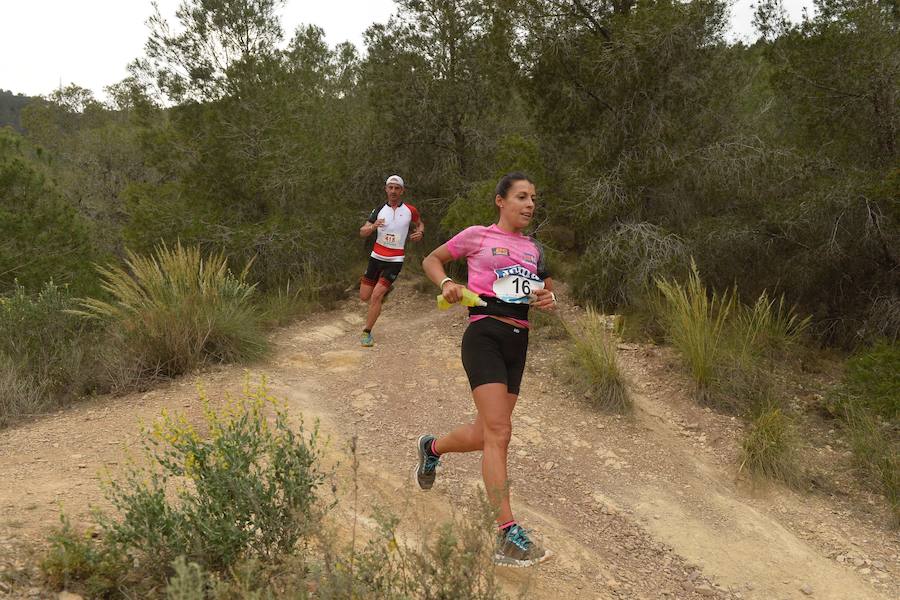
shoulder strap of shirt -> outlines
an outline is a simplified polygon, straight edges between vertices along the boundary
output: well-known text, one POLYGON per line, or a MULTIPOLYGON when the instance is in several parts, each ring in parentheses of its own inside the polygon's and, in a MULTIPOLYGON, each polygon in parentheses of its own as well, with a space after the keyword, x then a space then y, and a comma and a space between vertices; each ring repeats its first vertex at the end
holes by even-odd
POLYGON ((377 219, 380 212, 387 204, 382 204, 382 205, 374 209, 370 214, 367 220, 370 223, 374 223, 377 219))

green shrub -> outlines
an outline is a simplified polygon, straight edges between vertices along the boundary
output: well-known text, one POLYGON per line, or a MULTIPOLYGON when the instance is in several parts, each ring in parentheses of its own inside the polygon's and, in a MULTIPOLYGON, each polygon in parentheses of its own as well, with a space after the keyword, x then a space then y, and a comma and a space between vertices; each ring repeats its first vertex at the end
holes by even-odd
POLYGON ((625 223, 617 226, 607 233, 599 235, 579 258, 578 265, 573 275, 573 295, 581 300, 610 310, 640 303, 657 279, 669 278, 686 270, 687 256, 684 242, 678 237, 657 226, 647 223, 625 223))
POLYGON ((281 326, 289 323, 321 306, 321 292, 323 285, 320 278, 310 271, 299 281, 289 281, 285 284, 262 294, 258 302, 262 315, 263 322, 270 326, 281 326))
POLYGON ((878 418, 872 415, 867 408, 849 403, 845 408, 852 449, 857 466, 864 476, 880 487, 885 496, 891 511, 893 524, 900 527, 900 427, 881 422, 878 418))
POLYGON ((50 536, 50 549, 41 563, 41 568, 51 587, 65 589, 74 585, 86 592, 89 597, 104 598, 115 596, 116 591, 125 583, 125 578, 128 572, 128 563, 125 555, 103 540, 96 541, 90 531, 77 532, 66 517, 61 515, 61 527, 50 536))
POLYGON ((98 334, 90 330, 82 320, 68 311, 77 305, 67 289, 50 281, 35 295, 29 294, 24 287, 17 285, 9 296, 0 297, 0 427, 18 416, 37 413, 53 408, 96 387, 100 383, 93 351, 98 334))
POLYGON ((29 375, 6 355, 0 354, 0 427, 4 427, 17 418, 37 413, 46 408, 48 401, 48 397, 44 392, 44 387, 33 375, 29 375))
POLYGON ((780 407, 772 405, 759 407, 752 419, 748 430, 742 443, 742 461, 740 470, 746 469, 753 475, 781 481, 792 485, 797 482, 796 451, 796 436, 792 420, 780 407))
POLYGON ((696 387, 698 399, 707 401, 716 376, 716 369, 722 356, 723 336, 736 303, 735 294, 727 292, 720 296, 714 292, 710 295, 701 280, 695 265, 692 261, 692 268, 686 287, 674 281, 657 280, 657 285, 666 301, 663 318, 669 339, 687 362, 696 387))
POLYGON ((179 556, 172 564, 174 575, 166 584, 166 600, 204 600, 206 596, 206 576, 202 568, 196 563, 188 563, 183 556, 179 556))
POLYGON ((583 395, 594 405, 602 409, 614 412, 625 412, 630 410, 632 404, 625 377, 618 365, 614 343, 610 338, 603 320, 600 315, 589 308, 577 327, 568 327, 572 342, 569 352, 569 368, 571 380, 583 395))
POLYGON ((868 350, 856 355, 848 361, 845 379, 845 393, 853 397, 870 411, 895 424, 900 424, 900 343, 889 343, 881 340, 868 350))
POLYGON ((286 411, 261 386, 256 391, 247 391, 220 413, 206 409, 206 438, 181 417, 165 416, 152 427, 145 450, 158 468, 151 472, 139 468, 128 472, 123 481, 110 483, 108 497, 123 518, 103 522, 104 529, 116 544, 128 550, 149 572, 162 573, 179 554, 213 571, 224 571, 240 559, 249 557, 270 558, 291 551, 300 538, 319 522, 320 510, 315 494, 325 477, 316 464, 320 454, 316 429, 308 436, 292 431, 286 411), (275 420, 269 424, 263 411, 272 408, 275 420))
POLYGON ((891 510, 894 524, 900 526, 900 345, 883 341, 849 359, 843 382, 833 395, 834 412, 843 418, 846 423, 856 464, 863 478, 880 488, 884 494, 891 510))
POLYGON ((75 531, 64 517, 62 529, 54 535, 42 567, 51 585, 80 591, 97 598, 165 597, 170 600, 312 598, 380 598, 402 600, 414 598, 492 600, 501 597, 491 561, 495 532, 491 510, 483 496, 480 503, 481 519, 457 518, 434 528, 413 545, 400 542, 397 518, 376 513, 377 531, 366 533, 367 541, 358 548, 355 533, 349 545, 324 518, 330 506, 316 493, 329 476, 319 468, 322 456, 317 433, 294 432, 284 408, 261 387, 247 391, 217 412, 205 405, 205 420, 198 430, 181 417, 165 415, 144 432, 145 459, 133 462, 121 478, 107 483, 107 497, 116 512, 112 514, 96 513, 97 533, 75 531))
POLYGON ((205 407, 204 436, 183 418, 164 414, 145 434, 145 460, 129 467, 120 480, 108 481, 106 495, 117 515, 98 514, 99 537, 96 541, 74 535, 68 528, 51 540, 52 548, 43 568, 54 581, 69 580, 88 585, 92 578, 104 575, 97 570, 115 557, 127 555, 129 566, 119 578, 120 585, 127 577, 129 586, 153 586, 165 580, 173 561, 180 557, 220 575, 245 560, 273 561, 294 551, 300 541, 318 528, 325 508, 315 494, 327 477, 318 464, 321 454, 317 429, 306 435, 301 424, 298 434, 292 427, 286 411, 261 385, 255 390, 246 389, 239 398, 231 400, 227 407, 217 412, 205 407))
POLYGON ((247 267, 236 276, 229 270, 226 258, 219 253, 204 257, 198 247, 184 247, 180 243, 171 249, 164 244, 158 247, 154 256, 142 256, 129 252, 126 265, 100 268, 104 290, 112 297, 109 301, 91 298, 83 300, 80 314, 104 320, 127 341, 135 356, 147 373, 174 376, 188 371, 206 362, 225 362, 249 360, 261 356, 266 346, 261 312, 251 303, 256 287, 246 281, 247 267))

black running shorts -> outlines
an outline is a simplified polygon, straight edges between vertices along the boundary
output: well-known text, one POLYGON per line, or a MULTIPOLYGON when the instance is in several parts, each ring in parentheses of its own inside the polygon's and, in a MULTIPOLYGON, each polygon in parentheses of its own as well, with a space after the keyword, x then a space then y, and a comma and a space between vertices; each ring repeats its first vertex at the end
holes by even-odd
POLYGON ((370 257, 368 266, 362 278, 362 284, 374 287, 379 281, 389 288, 396 280, 403 266, 403 262, 389 262, 370 257))
POLYGON ((468 377, 471 389, 487 383, 505 383, 509 393, 518 395, 526 361, 528 342, 528 328, 513 325, 487 316, 470 324, 464 334, 462 342, 462 362, 468 377))

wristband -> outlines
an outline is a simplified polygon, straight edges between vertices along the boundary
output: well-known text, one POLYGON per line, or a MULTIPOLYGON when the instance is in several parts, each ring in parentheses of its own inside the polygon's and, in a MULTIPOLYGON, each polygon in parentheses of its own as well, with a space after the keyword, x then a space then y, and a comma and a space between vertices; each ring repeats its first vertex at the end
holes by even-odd
POLYGON ((446 277, 442 279, 439 284, 439 288, 443 291, 443 286, 446 282, 450 281, 452 282, 453 281, 452 278, 448 277, 446 277))

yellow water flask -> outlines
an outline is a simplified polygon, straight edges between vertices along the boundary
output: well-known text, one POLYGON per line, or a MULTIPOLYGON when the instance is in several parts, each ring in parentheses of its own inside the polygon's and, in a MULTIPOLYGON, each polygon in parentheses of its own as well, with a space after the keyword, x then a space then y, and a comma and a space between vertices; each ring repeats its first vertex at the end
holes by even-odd
MULTIPOLYGON (((460 305, 471 307, 480 306, 487 306, 487 303, 476 294, 467 288, 463 288, 461 300, 459 302, 460 305)), ((447 301, 441 293, 436 298, 438 308, 444 310, 449 309, 452 304, 447 301)))

